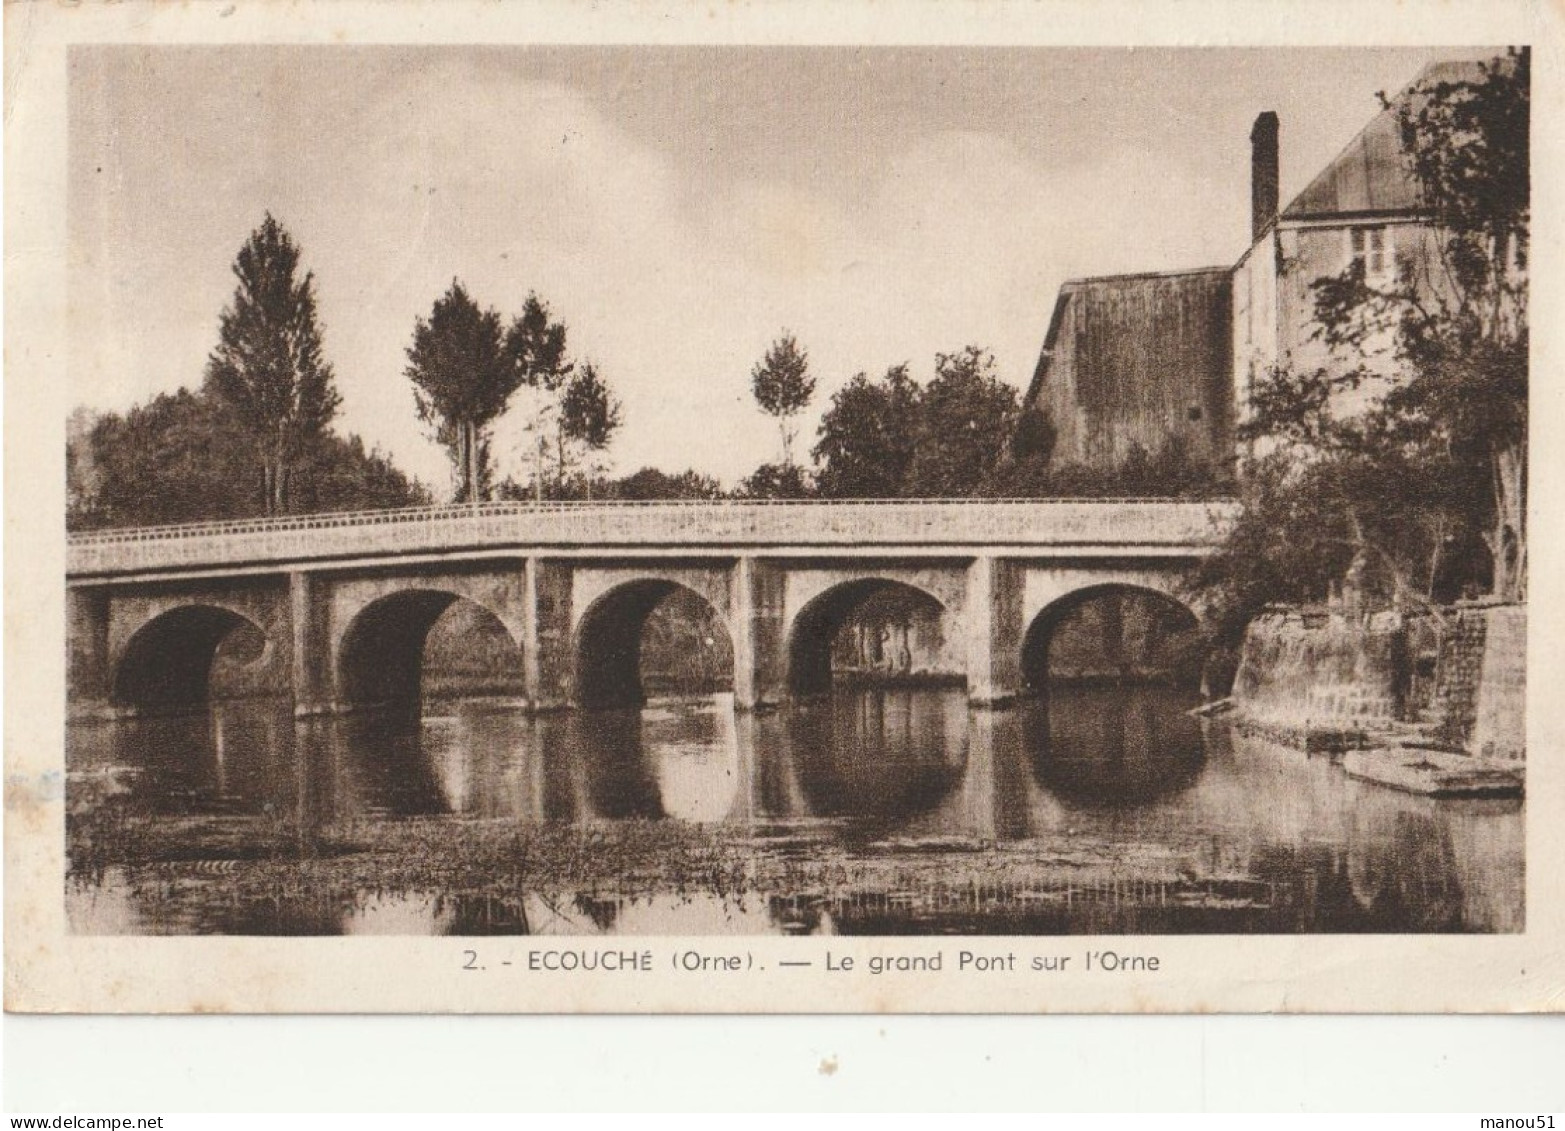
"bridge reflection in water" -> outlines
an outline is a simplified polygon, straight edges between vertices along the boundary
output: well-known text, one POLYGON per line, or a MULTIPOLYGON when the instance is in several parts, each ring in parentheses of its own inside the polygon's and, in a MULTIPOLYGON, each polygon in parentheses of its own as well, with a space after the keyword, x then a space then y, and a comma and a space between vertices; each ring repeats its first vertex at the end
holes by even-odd
POLYGON ((1194 699, 1179 690, 1141 688, 1061 689, 1010 712, 969 711, 963 692, 921 689, 842 692, 762 715, 733 711, 727 697, 536 717, 517 711, 452 704, 411 731, 375 714, 295 721, 288 702, 229 701, 202 714, 71 727, 71 815, 94 833, 73 838, 68 904, 74 929, 85 933, 720 934, 755 932, 971 933, 1409 931, 1521 930, 1522 803, 1432 802, 1351 781, 1324 761, 1245 742, 1185 714, 1194 699), (632 866, 613 884, 526 871, 540 882, 520 895, 452 888, 429 839, 497 829, 577 830, 583 838, 631 822, 751 850, 743 885, 708 874, 640 879, 632 866), (235 871, 277 860, 286 868, 315 867, 368 836, 375 846, 360 869, 338 867, 329 899, 290 895, 292 880, 253 900, 226 883, 235 871), (158 859, 99 849, 121 829, 175 827, 199 830, 199 849, 158 848, 158 859))

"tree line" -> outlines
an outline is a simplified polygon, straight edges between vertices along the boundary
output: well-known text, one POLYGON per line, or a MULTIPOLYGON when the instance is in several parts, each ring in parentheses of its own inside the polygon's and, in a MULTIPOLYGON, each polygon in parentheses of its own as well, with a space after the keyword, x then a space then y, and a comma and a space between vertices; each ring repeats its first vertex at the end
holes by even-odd
MULTIPOLYGON (((429 504, 432 494, 356 436, 340 436, 330 427, 341 405, 332 367, 325 357, 313 273, 301 270, 301 249, 270 213, 239 250, 231 269, 237 281, 232 302, 220 313, 217 344, 208 359, 201 388, 160 395, 121 414, 77 410, 67 434, 67 523, 72 529, 275 515, 301 511, 368 509, 429 504)), ((558 495, 577 479, 589 485, 601 474, 596 463, 622 422, 620 405, 594 363, 575 364, 566 353, 566 329, 534 293, 511 322, 476 302, 457 279, 424 318, 417 318, 404 372, 414 388, 416 411, 453 463, 455 501, 475 501, 495 495, 558 495), (493 424, 525 392, 532 481, 494 484, 493 424)))
MULTIPOLYGON (((419 418, 450 458, 453 502, 499 499, 823 498, 1201 494, 1223 489, 1221 478, 1174 447, 1156 454, 1137 452, 1113 471, 1052 463, 1053 429, 1035 412, 1023 411, 1016 388, 998 378, 992 353, 976 345, 935 356, 932 377, 920 383, 904 362, 877 379, 860 372, 832 395, 805 466, 796 460, 797 417, 810 406, 817 384, 806 349, 785 330, 749 375, 757 407, 778 420, 782 459, 763 463, 730 491, 708 474, 646 467, 620 478, 606 474, 607 453, 623 422, 623 408, 596 363, 571 358, 566 325, 535 292, 512 319, 478 301, 458 278, 415 323, 404 369, 419 418), (502 478, 495 449, 495 425, 510 412, 519 412, 525 443, 502 478)), ((68 525, 74 529, 429 504, 434 493, 398 470, 388 456, 332 429, 342 401, 323 344, 313 273, 302 269, 300 248, 270 213, 235 256, 235 295, 219 316, 218 337, 199 388, 161 395, 122 414, 78 411, 68 434, 68 525)))
POLYGON ((1118 466, 1107 468, 1054 460, 1056 432, 1044 411, 1023 405, 1015 387, 999 378, 991 351, 976 345, 936 355, 930 379, 920 382, 907 362, 892 366, 876 379, 861 371, 833 393, 820 422, 809 468, 794 462, 792 418, 807 408, 815 388, 806 353, 793 335, 784 331, 752 373, 752 388, 759 408, 778 419, 782 432, 782 462, 763 464, 740 484, 738 494, 747 497, 898 498, 1157 496, 1204 497, 1223 494, 1232 488, 1226 470, 1194 457, 1176 438, 1156 453, 1135 447, 1118 466))

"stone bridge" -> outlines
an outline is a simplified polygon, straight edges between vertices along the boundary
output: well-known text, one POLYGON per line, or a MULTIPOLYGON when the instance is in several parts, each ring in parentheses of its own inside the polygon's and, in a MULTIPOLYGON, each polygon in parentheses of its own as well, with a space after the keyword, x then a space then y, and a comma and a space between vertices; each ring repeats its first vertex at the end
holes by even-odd
POLYGON ((973 704, 1002 704, 1026 688, 1025 648, 1072 604, 1107 589, 1142 589, 1179 603, 1178 582, 1192 562, 1211 551, 1237 515, 1234 503, 1157 500, 878 500, 872 501, 487 504, 105 531, 71 535, 67 549, 68 689, 73 715, 182 708, 203 703, 220 644, 246 625, 258 651, 246 664, 256 685, 290 690, 300 716, 391 702, 418 704, 424 638, 453 602, 470 600, 493 616, 515 642, 527 704, 536 710, 638 701, 640 633, 656 604, 676 590, 689 590, 710 605, 731 637, 735 703, 742 709, 762 707, 829 684, 831 636, 866 599, 889 588, 909 589, 940 605, 946 652, 964 674, 973 704))

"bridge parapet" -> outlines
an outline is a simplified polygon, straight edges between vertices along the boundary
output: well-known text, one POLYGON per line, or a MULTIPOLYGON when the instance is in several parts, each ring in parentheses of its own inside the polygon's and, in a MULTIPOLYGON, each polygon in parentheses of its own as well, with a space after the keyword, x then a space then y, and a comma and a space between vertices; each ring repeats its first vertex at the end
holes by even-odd
POLYGON ((1238 513, 1232 501, 1191 502, 1162 499, 978 500, 910 500, 707 501, 504 503, 323 514, 77 533, 68 538, 67 575, 83 577, 254 564, 289 564, 332 559, 514 548, 532 550, 619 550, 668 547, 701 550, 778 549, 972 547, 1121 549, 1203 552, 1219 541, 1238 513))

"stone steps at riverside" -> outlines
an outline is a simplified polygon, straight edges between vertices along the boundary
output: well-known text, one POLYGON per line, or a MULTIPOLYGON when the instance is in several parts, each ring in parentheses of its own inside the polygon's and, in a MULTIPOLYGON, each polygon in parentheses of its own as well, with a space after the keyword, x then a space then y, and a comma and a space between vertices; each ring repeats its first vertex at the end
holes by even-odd
POLYGON ((1523 771, 1467 755, 1410 745, 1386 745, 1348 752, 1343 756, 1342 765, 1348 776, 1412 793, 1440 798, 1490 798, 1521 797, 1525 791, 1523 771))
POLYGON ((1339 755, 1346 751, 1361 748, 1369 741, 1368 732, 1363 725, 1339 720, 1287 720, 1246 715, 1241 707, 1234 724, 1239 733, 1248 737, 1257 737, 1279 745, 1315 754, 1339 755))

